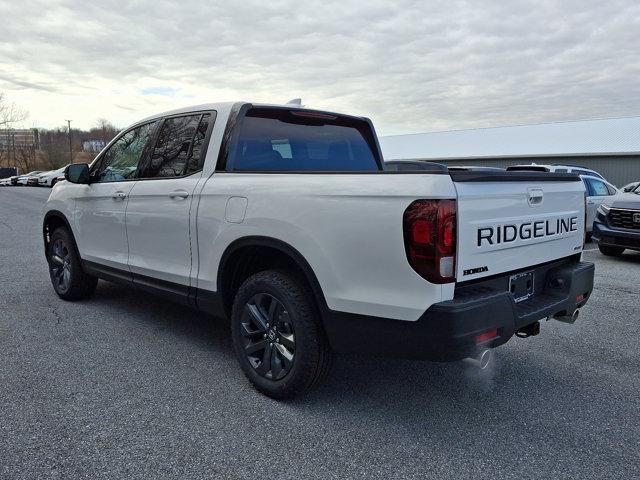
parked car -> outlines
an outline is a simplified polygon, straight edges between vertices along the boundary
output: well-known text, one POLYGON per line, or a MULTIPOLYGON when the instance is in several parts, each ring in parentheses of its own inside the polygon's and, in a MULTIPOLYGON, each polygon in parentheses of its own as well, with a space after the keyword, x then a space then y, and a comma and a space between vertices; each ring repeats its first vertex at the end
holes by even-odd
POLYGON ((640 251, 640 184, 635 189, 629 192, 623 192, 605 199, 598 209, 593 228, 593 238, 598 241, 598 246, 601 252, 605 255, 617 256, 622 254, 625 249, 640 251))
POLYGON ((16 185, 28 185, 29 178, 34 177, 36 178, 36 186, 37 184, 37 175, 43 172, 41 171, 33 171, 24 175, 18 176, 16 181, 16 185))
POLYGON ((371 121, 365 118, 286 105, 280 106, 237 103, 191 107, 149 117, 124 130, 89 164, 68 165, 64 182, 53 188, 44 210, 43 229, 45 252, 53 288, 61 299, 78 300, 94 294, 98 277, 155 292, 230 321, 233 346, 243 372, 259 391, 280 399, 307 391, 327 374, 335 350, 411 358, 451 361, 469 357, 485 367, 493 349, 516 335, 523 337, 539 334, 540 320, 552 317, 572 324, 593 290, 594 266, 581 260, 585 227, 584 186, 575 174, 445 171, 386 171, 371 121))
POLYGON ((596 217, 596 212, 599 206, 609 197, 616 195, 619 191, 617 188, 602 178, 585 175, 580 175, 580 178, 584 181, 586 192, 587 214, 587 233, 591 234, 593 227, 593 223, 596 217))
POLYGON ((635 190, 639 185, 640 187, 640 181, 635 181, 637 182, 633 182, 626 185, 619 190, 622 190, 624 192, 631 192, 635 190))
POLYGON ((36 175, 32 175, 27 178, 27 185, 30 186, 38 186, 39 184, 39 174, 34 174, 36 175))
POLYGON ((58 169, 47 172, 41 173, 38 177, 38 185, 43 186, 52 187, 58 182, 60 178, 63 178, 66 166, 65 166, 58 169))
POLYGON ((546 165, 533 163, 528 165, 521 165, 509 166, 505 169, 508 171, 542 171, 560 173, 572 173, 580 175, 586 175, 595 177, 604 180, 604 176, 593 170, 578 166, 567 165, 549 164, 546 165))
POLYGON ((0 186, 11 186, 11 177, 7 178, 5 178, 0 180, 0 186))

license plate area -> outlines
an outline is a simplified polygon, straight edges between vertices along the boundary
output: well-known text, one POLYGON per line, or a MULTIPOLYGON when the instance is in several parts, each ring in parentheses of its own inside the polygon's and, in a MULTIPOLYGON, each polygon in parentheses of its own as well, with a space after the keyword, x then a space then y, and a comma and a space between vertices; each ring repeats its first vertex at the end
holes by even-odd
POLYGON ((525 272, 510 276, 509 283, 509 289, 516 303, 524 301, 533 296, 534 292, 534 272, 525 272))

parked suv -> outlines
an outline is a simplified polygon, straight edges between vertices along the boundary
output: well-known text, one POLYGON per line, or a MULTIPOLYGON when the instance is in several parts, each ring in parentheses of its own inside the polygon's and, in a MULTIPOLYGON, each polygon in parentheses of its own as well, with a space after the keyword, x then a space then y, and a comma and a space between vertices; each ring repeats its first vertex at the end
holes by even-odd
POLYGON ((620 256, 626 249, 640 251, 640 185, 633 190, 629 192, 622 192, 617 195, 606 198, 598 208, 593 227, 593 238, 598 241, 598 246, 603 255, 620 256))
POLYGON ((234 349, 243 372, 259 391, 277 398, 288 398, 317 384, 328 372, 334 351, 352 351, 409 358, 449 361, 470 357, 485 366, 491 350, 514 336, 537 335, 541 319, 552 317, 572 323, 592 292, 594 265, 581 261, 585 226, 584 185, 576 175, 528 172, 421 170, 386 170, 373 127, 369 119, 287 105, 280 106, 237 103, 203 105, 149 117, 122 131, 90 165, 70 165, 45 204, 43 227, 44 245, 53 288, 63 300, 79 300, 93 294, 99 277, 140 288, 230 320, 234 349))

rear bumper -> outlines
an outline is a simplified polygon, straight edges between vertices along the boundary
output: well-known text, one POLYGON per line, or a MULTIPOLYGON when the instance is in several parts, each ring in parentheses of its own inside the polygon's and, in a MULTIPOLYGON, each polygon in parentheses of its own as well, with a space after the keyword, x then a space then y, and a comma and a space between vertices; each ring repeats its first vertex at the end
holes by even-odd
POLYGON ((453 361, 475 355, 479 349, 492 348, 505 343, 521 328, 541 319, 570 312, 585 305, 593 289, 594 265, 572 258, 527 269, 535 272, 535 296, 517 304, 508 290, 510 273, 478 282, 457 286, 454 299, 432 305, 418 320, 413 322, 364 316, 332 311, 326 313, 324 317, 325 329, 332 347, 336 350, 404 358, 422 359, 440 361, 453 361), (498 330, 498 336, 480 344, 476 344, 476 336, 491 330, 498 330))
POLYGON ((597 218, 593 225, 592 238, 600 244, 608 246, 621 247, 634 250, 640 250, 640 230, 636 230, 612 228, 597 218))

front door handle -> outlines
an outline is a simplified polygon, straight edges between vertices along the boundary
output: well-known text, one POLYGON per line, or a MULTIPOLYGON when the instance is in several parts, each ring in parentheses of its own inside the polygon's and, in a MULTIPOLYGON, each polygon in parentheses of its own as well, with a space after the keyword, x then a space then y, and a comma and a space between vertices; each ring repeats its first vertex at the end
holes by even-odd
POLYGON ((121 191, 116 191, 118 192, 113 193, 112 198, 116 200, 121 200, 125 199, 127 195, 126 193, 121 191))
POLYGON ((188 197, 189 195, 190 194, 186 191, 182 190, 177 190, 169 193, 169 197, 172 198, 179 198, 184 199, 188 197))

